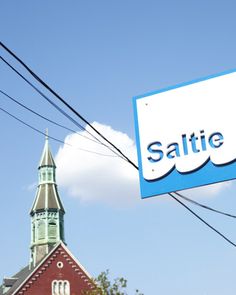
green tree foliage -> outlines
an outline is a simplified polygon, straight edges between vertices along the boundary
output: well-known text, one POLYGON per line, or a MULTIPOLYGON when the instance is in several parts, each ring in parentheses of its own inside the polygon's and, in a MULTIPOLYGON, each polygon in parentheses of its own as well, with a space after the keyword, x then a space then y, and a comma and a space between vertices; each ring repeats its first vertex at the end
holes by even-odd
MULTIPOLYGON (((94 279, 94 282, 97 288, 92 291, 85 292, 86 295, 128 295, 127 290, 126 292, 127 284, 127 280, 121 277, 122 278, 116 278, 112 283, 109 279, 109 270, 107 270, 98 275, 98 277, 94 279)), ((135 290, 135 295, 144 295, 138 291, 140 290, 135 290)))

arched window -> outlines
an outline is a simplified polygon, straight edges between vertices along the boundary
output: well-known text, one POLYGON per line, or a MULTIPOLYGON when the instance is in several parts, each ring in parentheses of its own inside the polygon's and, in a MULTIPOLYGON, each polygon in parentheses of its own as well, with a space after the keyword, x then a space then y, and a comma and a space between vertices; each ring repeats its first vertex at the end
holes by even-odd
POLYGON ((58 287, 59 291, 59 295, 64 295, 64 294, 63 290, 64 292, 63 287, 63 281, 59 281, 58 283, 59 289, 58 287))
POLYGON ((59 293, 58 285, 58 281, 55 281, 55 279, 52 283, 52 295, 58 295, 59 293))
POLYGON ((70 285, 68 281, 64 281, 64 287, 63 285, 64 289, 64 295, 70 295, 70 285))
POLYGON ((70 295, 70 285, 69 281, 65 280, 55 280, 53 281, 52 282, 52 295, 70 295))

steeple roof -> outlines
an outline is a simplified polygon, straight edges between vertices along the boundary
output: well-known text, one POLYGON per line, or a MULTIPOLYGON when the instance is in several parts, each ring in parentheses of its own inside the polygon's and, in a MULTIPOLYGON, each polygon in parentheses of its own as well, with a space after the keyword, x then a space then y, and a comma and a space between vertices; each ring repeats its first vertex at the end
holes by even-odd
POLYGON ((64 208, 61 201, 55 184, 40 184, 38 188, 34 202, 30 213, 32 214, 33 212, 47 210, 60 210, 64 212, 65 212, 64 208))
POLYGON ((39 165, 39 168, 45 166, 57 167, 56 166, 54 160, 49 147, 48 137, 48 133, 46 130, 46 138, 44 147, 43 151, 39 165))
POLYGON ((31 218, 31 256, 30 265, 35 266, 45 257, 56 243, 60 241, 65 242, 64 227, 64 217, 65 211, 61 201, 57 190, 56 177, 56 167, 48 143, 48 135, 46 135, 46 139, 40 163, 38 169, 39 183, 33 205, 30 212, 31 218))
POLYGON ((38 211, 51 210, 61 211, 65 214, 65 211, 61 201, 57 190, 56 179, 56 166, 49 146, 48 139, 48 135, 46 134, 45 144, 39 165, 39 183, 37 191, 34 202, 32 208, 30 212, 31 215, 38 211))

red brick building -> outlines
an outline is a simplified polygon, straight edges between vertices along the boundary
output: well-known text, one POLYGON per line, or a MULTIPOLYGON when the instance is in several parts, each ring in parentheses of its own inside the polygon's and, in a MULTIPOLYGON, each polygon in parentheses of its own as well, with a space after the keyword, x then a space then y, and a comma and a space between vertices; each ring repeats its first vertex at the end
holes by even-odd
POLYGON ((90 290, 92 291, 95 287, 90 276, 82 266, 70 252, 65 243, 64 230, 64 217, 65 211, 57 190, 56 177, 56 167, 48 143, 48 138, 46 135, 46 140, 43 152, 38 169, 39 173, 39 183, 35 199, 30 213, 31 219, 31 256, 29 264, 27 266, 11 277, 3 279, 3 283, 0 287, 0 295, 81 295, 90 290))

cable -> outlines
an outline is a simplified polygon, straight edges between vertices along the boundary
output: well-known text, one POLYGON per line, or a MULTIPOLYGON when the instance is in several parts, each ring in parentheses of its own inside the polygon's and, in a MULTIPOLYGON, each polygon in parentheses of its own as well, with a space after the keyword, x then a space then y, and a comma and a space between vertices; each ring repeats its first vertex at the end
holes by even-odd
POLYGON ((12 101, 29 111, 39 117, 57 126, 74 133, 91 141, 96 143, 97 144, 101 144, 101 143, 88 137, 84 135, 79 133, 76 131, 58 123, 42 115, 28 107, 21 103, 17 100, 5 92, 0 89, 0 93, 1 93, 6 97, 10 99, 12 101))
POLYGON ((111 151, 117 155, 115 156, 117 156, 127 161, 125 158, 118 154, 113 149, 102 142, 90 132, 86 129, 69 115, 63 110, 58 106, 49 98, 34 85, 27 79, 18 71, 9 63, 1 56, 0 55, 0 59, 9 67, 18 75, 28 84, 35 90, 45 99, 52 105, 60 112, 76 125, 78 127, 82 130, 86 132, 90 135, 96 140, 106 147, 111 151))
POLYGON ((18 71, 9 63, 1 56, 0 55, 0 59, 9 67, 18 75, 28 84, 36 91, 45 99, 59 111, 75 124, 80 129, 85 131, 85 128, 66 113, 60 108, 50 99, 42 92, 27 79, 18 71))
POLYGON ((217 213, 233 218, 236 218, 236 216, 222 211, 214 209, 208 206, 202 204, 186 197, 181 194, 177 192, 173 192, 177 195, 187 201, 198 206, 203 208, 214 212, 217 213))
MULTIPOLYGON (((58 139, 54 137, 48 135, 48 139, 49 138, 60 143, 64 144, 82 151, 87 152, 101 156, 112 157, 118 157, 114 155, 109 155, 85 149, 76 147, 64 141, 58 139)), ((42 131, 25 122, 12 114, 1 107, 0 106, 0 110, 16 120, 24 125, 37 132, 38 133, 43 134, 41 135, 45 136, 45 132, 42 131)))
POLYGON ((208 223, 202 218, 192 210, 186 205, 183 203, 178 199, 171 193, 168 194, 176 201, 184 207, 190 212, 197 218, 211 229, 214 231, 229 243, 235 247, 236 247, 236 244, 234 243, 225 236, 219 231, 212 226, 208 223))
MULTIPOLYGON (((58 99, 69 109, 78 117, 84 122, 94 131, 102 138, 114 148, 122 157, 136 169, 139 170, 139 167, 134 163, 118 148, 94 127, 80 114, 71 106, 58 94, 50 87, 38 76, 19 58, 9 49, 1 42, 0 43, 3 48, 19 62, 31 75, 49 91, 58 99)), ((214 231, 229 243, 235 247, 236 247, 236 244, 235 244, 212 226, 208 223, 202 218, 198 215, 186 205, 183 203, 171 193, 169 193, 170 196, 180 204, 184 207, 197 218, 214 231)), ((54 103, 50 102, 51 103, 60 111, 60 108, 56 105, 54 103)), ((221 211, 216 210, 212 209, 212 211, 219 213, 221 211)), ((39 92, 36 87, 32 85, 32 86, 35 90, 39 92)), ((7 63, 15 72, 16 70, 7 63)), ((26 80, 21 74, 20 76, 26 81, 26 80)), ((68 116, 66 113, 63 115, 68 116)), ((1 57, 3 61, 5 60, 1 57)), ((207 207, 206 205, 205 208, 207 207)))
POLYGON ((8 66, 18 75, 28 84, 35 90, 45 99, 59 111, 75 124, 75 125, 81 129, 81 130, 86 131, 86 129, 80 124, 70 116, 66 113, 59 107, 50 99, 43 93, 34 85, 27 79, 18 71, 9 63, 1 56, 0 55, 0 59, 8 66))
MULTIPOLYGON (((74 130, 60 124, 54 121, 47 118, 33 110, 29 108, 5 92, 0 89, 0 93, 1 93, 8 98, 17 104, 36 115, 45 120, 55 125, 65 129, 74 133, 87 139, 96 143, 97 144, 101 144, 101 143, 94 140, 77 132, 74 130)), ((183 195, 178 192, 174 192, 176 195, 193 204, 203 208, 214 212, 220 214, 233 218, 236 218, 236 216, 225 212, 223 212, 202 204, 191 199, 183 195)))
POLYGON ((102 134, 92 125, 68 103, 58 94, 49 86, 37 75, 18 57, 8 48, 1 42, 0 41, 1 46, 12 56, 28 71, 31 75, 58 99, 69 109, 78 117, 84 122, 94 131, 102 138, 108 143, 123 157, 133 166, 137 169, 139 167, 134 163, 118 148, 109 140, 102 134))
POLYGON ((0 59, 8 66, 18 75, 28 84, 34 89, 45 99, 52 105, 60 112, 70 120, 77 126, 82 130, 86 132, 92 136, 95 139, 114 153, 119 157, 127 161, 124 157, 116 153, 113 149, 102 142, 90 132, 86 129, 69 115, 58 106, 50 99, 43 93, 34 85, 27 79, 18 71, 11 65, 1 56, 0 55, 0 59))

